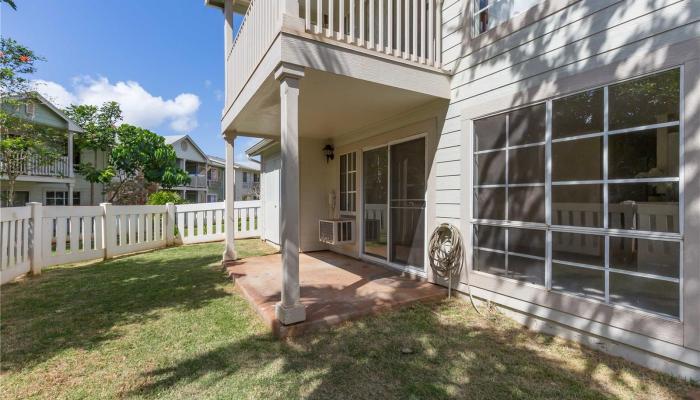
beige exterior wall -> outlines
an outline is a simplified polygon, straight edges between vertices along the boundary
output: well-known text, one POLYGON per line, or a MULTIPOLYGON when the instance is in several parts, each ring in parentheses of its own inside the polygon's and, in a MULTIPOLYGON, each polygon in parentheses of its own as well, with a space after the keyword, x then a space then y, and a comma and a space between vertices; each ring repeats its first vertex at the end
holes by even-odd
MULTIPOLYGON (((694 379, 700 376, 700 310, 692 305, 700 304, 700 220, 698 179, 700 128, 699 111, 700 3, 694 0, 645 2, 639 1, 552 0, 543 2, 506 23, 475 38, 471 38, 471 0, 448 1, 443 6, 443 60, 454 73, 452 80, 452 96, 438 143, 436 158, 436 219, 460 226, 463 233, 472 232, 468 218, 471 205, 471 190, 467 179, 470 173, 467 135, 471 120, 485 115, 676 66, 683 66, 684 92, 685 198, 682 295, 684 306, 682 322, 548 291, 542 288, 480 273, 471 273, 470 282, 476 295, 500 303, 524 323, 559 334, 575 332, 583 342, 606 341, 617 349, 615 353, 651 367, 694 379)), ((462 278, 462 290, 467 290, 466 272, 462 278)))
MULTIPOLYGON (((552 292, 542 288, 484 274, 463 273, 459 289, 466 292, 468 282, 477 296, 499 303, 514 318, 529 326, 591 344, 604 343, 600 348, 651 367, 694 379, 700 379, 700 306, 700 259, 700 187, 698 175, 700 166, 700 0, 625 1, 615 0, 546 0, 507 22, 477 37, 471 37, 473 0, 446 0, 443 6, 443 63, 451 72, 451 99, 387 118, 382 122, 326 140, 300 139, 300 250, 311 251, 325 248, 318 240, 318 220, 329 216, 327 195, 332 190, 339 192, 339 155, 357 150, 357 205, 355 243, 331 248, 336 251, 355 257, 360 257, 362 149, 425 132, 428 146, 427 234, 442 221, 457 225, 467 237, 472 228, 469 219, 472 189, 468 181, 471 171, 467 138, 470 121, 485 115, 677 66, 683 67, 684 194, 684 234, 682 280, 683 316, 677 320, 552 292), (335 146, 336 159, 326 165, 321 149, 328 142, 335 146)), ((263 155, 263 159, 277 151, 273 148, 263 155)))

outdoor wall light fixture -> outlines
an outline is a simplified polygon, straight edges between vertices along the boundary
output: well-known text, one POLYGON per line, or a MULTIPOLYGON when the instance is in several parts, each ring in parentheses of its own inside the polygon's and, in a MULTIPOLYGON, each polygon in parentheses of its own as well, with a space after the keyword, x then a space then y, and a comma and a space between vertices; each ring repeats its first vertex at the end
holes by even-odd
POLYGON ((334 159, 334 147, 330 144, 328 144, 322 149, 325 155, 327 163, 332 160, 334 159))

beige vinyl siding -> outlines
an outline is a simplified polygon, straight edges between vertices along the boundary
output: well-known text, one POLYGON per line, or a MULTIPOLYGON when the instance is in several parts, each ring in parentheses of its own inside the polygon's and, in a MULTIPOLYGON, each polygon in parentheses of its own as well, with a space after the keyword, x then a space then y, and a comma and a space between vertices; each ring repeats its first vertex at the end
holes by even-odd
MULTIPOLYGON (((697 37, 700 33, 700 5, 696 0, 636 1, 588 0, 581 1, 559 0, 546 1, 506 23, 474 39, 463 41, 471 32, 471 0, 446 1, 443 5, 443 60, 446 69, 455 70, 451 86, 452 96, 439 141, 435 161, 437 191, 462 189, 460 169, 461 110, 468 107, 476 107, 485 100, 502 98, 507 93, 523 89, 534 90, 540 85, 551 83, 551 72, 556 71, 558 77, 572 76, 584 70, 628 58, 650 48, 655 48, 697 37), (507 31, 514 26, 522 27, 512 32, 507 31)), ((462 216, 453 209, 460 203, 454 196, 436 204, 436 215, 453 222, 462 216)), ((503 104, 503 109, 518 104, 503 104)))
MULTIPOLYGON (((469 170, 463 118, 473 118, 527 104, 535 99, 539 100, 609 83, 620 79, 686 63, 686 77, 690 72, 689 59, 698 57, 700 40, 700 0, 625 1, 601 0, 543 0, 540 4, 476 38, 471 38, 471 18, 472 0, 446 1, 443 5, 443 64, 454 73, 451 83, 451 98, 439 138, 434 165, 436 178, 435 217, 437 223, 448 222, 467 229, 466 219, 471 195, 467 186, 469 170)), ((566 297, 531 290, 520 285, 479 277, 480 288, 497 291, 512 290, 508 295, 528 302, 531 310, 538 310, 537 303, 552 314, 555 309, 589 320, 593 320, 695 349, 700 348, 698 313, 687 308, 688 294, 684 294, 685 308, 684 322, 675 324, 651 318, 647 320, 631 313, 615 311, 602 316, 607 322, 601 321, 599 316, 586 314, 587 303, 566 297), (648 328, 640 329, 640 320, 648 328)), ((687 288, 690 269, 699 270, 698 262, 684 262, 684 274, 687 288)), ((691 131, 697 135, 698 126, 685 123, 686 139, 691 131)), ((685 98, 693 95, 688 88, 697 88, 697 84, 686 80, 685 98)), ((649 343, 639 348, 653 352, 657 342, 649 338, 649 343)), ((685 240, 697 237, 686 222, 685 240)), ((693 249, 685 247, 685 260, 693 249)), ((696 271, 692 274, 693 280, 700 274, 696 271)), ((686 213, 690 212, 686 200, 686 213)))

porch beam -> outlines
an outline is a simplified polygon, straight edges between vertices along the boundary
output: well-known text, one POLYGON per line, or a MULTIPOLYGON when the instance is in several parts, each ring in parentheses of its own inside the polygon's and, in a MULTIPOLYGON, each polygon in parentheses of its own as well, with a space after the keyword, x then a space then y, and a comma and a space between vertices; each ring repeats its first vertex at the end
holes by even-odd
POLYGON ((224 133, 223 136, 225 143, 225 176, 224 180, 225 186, 224 206, 225 210, 225 224, 224 228, 225 242, 225 248, 222 260, 224 264, 235 261, 237 257, 234 240, 236 227, 234 203, 235 197, 235 180, 234 157, 234 143, 236 135, 233 133, 224 133))
POLYGON ((283 276, 281 292, 281 302, 276 305, 275 310, 277 318, 284 326, 306 320, 305 307, 300 303, 299 266, 299 135, 299 88, 300 80, 304 75, 304 68, 283 63, 275 70, 275 78, 280 84, 281 128, 281 192, 284 196, 284 201, 280 202, 280 219, 281 245, 283 276))

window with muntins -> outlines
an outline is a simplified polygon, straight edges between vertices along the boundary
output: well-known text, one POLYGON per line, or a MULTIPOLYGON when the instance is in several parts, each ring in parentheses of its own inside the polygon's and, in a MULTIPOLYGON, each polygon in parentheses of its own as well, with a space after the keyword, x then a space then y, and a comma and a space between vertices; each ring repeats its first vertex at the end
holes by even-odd
POLYGON ((473 20, 474 22, 474 36, 477 36, 487 31, 521 13, 527 10, 543 0, 474 0, 473 20))
POLYGON ((356 210, 356 171, 357 167, 356 162, 356 152, 351 153, 340 155, 340 211, 354 213, 356 210))
POLYGON ((46 206, 63 206, 68 205, 68 191, 46 191, 46 206))
POLYGON ((629 307, 680 319, 682 306, 680 276, 682 257, 681 166, 680 69, 676 68, 524 107, 473 121, 473 176, 474 270, 545 287, 550 290, 585 297, 617 306, 629 307))

